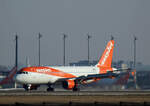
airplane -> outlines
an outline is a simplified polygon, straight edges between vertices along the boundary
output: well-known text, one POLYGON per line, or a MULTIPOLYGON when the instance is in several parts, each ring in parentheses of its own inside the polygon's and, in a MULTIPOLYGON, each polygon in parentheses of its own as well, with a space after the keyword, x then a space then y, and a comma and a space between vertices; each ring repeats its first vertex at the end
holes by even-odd
POLYGON ((35 90, 41 85, 46 85, 48 86, 47 91, 54 91, 54 84, 58 83, 56 82, 61 82, 63 88, 69 90, 75 91, 79 91, 80 90, 79 86, 82 84, 87 84, 93 82, 98 81, 105 78, 111 78, 111 79, 115 78, 119 75, 121 71, 117 70, 116 68, 112 68, 111 66, 112 62, 113 51, 114 47, 114 42, 113 36, 110 41, 107 44, 106 48, 103 53, 97 65, 93 66, 35 66, 27 67, 23 68, 17 72, 14 78, 14 80, 18 83, 22 84, 24 89, 27 91, 30 90, 35 90))
POLYGON ((13 80, 12 80, 17 71, 17 68, 15 67, 13 67, 9 73, 8 76, 6 76, 1 82, 0 80, 0 85, 11 83, 13 80))

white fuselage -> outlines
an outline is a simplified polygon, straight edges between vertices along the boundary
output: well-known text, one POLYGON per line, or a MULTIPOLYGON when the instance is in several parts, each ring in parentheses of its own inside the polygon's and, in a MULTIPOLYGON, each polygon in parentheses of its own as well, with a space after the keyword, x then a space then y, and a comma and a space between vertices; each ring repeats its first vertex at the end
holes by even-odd
MULTIPOLYGON (((41 84, 54 83, 60 79, 65 78, 67 77, 54 76, 56 75, 50 75, 42 73, 30 72, 26 72, 28 73, 17 74, 15 77, 16 82, 24 84, 41 84)), ((54 69, 61 70, 63 72, 71 74, 77 77, 82 76, 86 76, 92 74, 99 74, 100 71, 99 68, 98 68, 94 66, 88 66, 84 67, 82 66, 78 67, 74 66, 61 66, 57 67, 50 67, 54 69)))

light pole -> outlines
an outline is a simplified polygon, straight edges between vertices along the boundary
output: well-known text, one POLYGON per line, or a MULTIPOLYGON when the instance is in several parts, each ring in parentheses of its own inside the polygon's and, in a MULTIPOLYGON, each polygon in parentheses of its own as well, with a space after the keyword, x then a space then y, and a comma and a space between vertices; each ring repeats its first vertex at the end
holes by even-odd
POLYGON ((135 89, 138 89, 137 81, 136 74, 136 42, 137 38, 138 37, 134 36, 134 68, 135 72, 134 75, 135 85, 135 89))
POLYGON ((42 36, 39 32, 38 38, 39 40, 39 67, 41 64, 40 63, 41 57, 41 53, 40 49, 41 43, 40 45, 40 40, 42 36))
POLYGON ((67 37, 67 35, 65 34, 63 34, 63 40, 64 50, 63 63, 64 67, 65 65, 65 41, 67 37))
MULTIPOLYGON (((15 47, 16 45, 15 50, 15 66, 17 71, 18 69, 18 35, 16 33, 15 39, 16 43, 15 47)), ((16 81, 14 87, 17 88, 17 84, 16 81)))
POLYGON ((18 66, 18 35, 16 33, 15 39, 16 43, 16 47, 15 50, 16 48, 15 57, 15 65, 17 70, 18 66))
POLYGON ((136 42, 137 38, 138 37, 134 36, 134 70, 136 67, 136 42))
POLYGON ((89 48, 90 50, 89 45, 90 42, 89 41, 92 36, 91 37, 88 33, 87 35, 88 39, 87 37, 88 43, 88 66, 89 64, 89 60, 90 56, 89 58, 90 52, 89 48))

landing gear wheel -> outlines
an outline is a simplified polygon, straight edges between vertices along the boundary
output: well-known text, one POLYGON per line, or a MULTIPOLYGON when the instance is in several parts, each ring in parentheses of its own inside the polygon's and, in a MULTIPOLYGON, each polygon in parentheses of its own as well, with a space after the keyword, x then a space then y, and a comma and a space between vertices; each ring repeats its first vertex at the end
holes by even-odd
POLYGON ((47 91, 54 91, 54 88, 47 88, 47 91))
POLYGON ((29 91, 29 89, 27 88, 25 88, 25 91, 29 91))
POLYGON ((55 90, 54 89, 53 87, 55 86, 49 83, 48 86, 47 91, 51 92, 55 90))
POLYGON ((30 89, 30 88, 26 83, 24 86, 23 84, 23 89, 24 87, 25 91, 29 91, 30 89))
POLYGON ((75 87, 74 89, 73 87, 73 91, 76 91, 74 92, 79 91, 80 91, 80 89, 75 87))

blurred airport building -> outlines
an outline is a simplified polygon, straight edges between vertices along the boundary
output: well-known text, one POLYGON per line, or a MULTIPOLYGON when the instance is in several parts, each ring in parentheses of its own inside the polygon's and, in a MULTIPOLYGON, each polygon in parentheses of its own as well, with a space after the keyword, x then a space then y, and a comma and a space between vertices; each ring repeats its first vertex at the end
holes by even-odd
MULTIPOLYGON (((0 64, 0 82, 5 78, 6 78, 6 75, 7 77, 10 72, 9 68, 5 66, 1 66, 0 64)), ((12 80, 11 79, 10 83, 6 84, 1 84, 3 85, 0 84, 0 88, 13 88, 14 86, 14 81, 12 80)))
MULTIPOLYGON (((128 68, 133 68, 134 66, 134 62, 132 61, 126 61, 128 62, 121 60, 120 60, 116 62, 112 62, 112 67, 118 68, 122 68, 122 66, 126 66, 128 68)), ((70 66, 93 66, 97 64, 98 62, 98 60, 95 60, 88 62, 88 60, 80 60, 82 61, 74 62, 69 63, 70 66)), ((144 65, 140 62, 138 62, 136 64, 138 67, 142 67, 144 65)))

